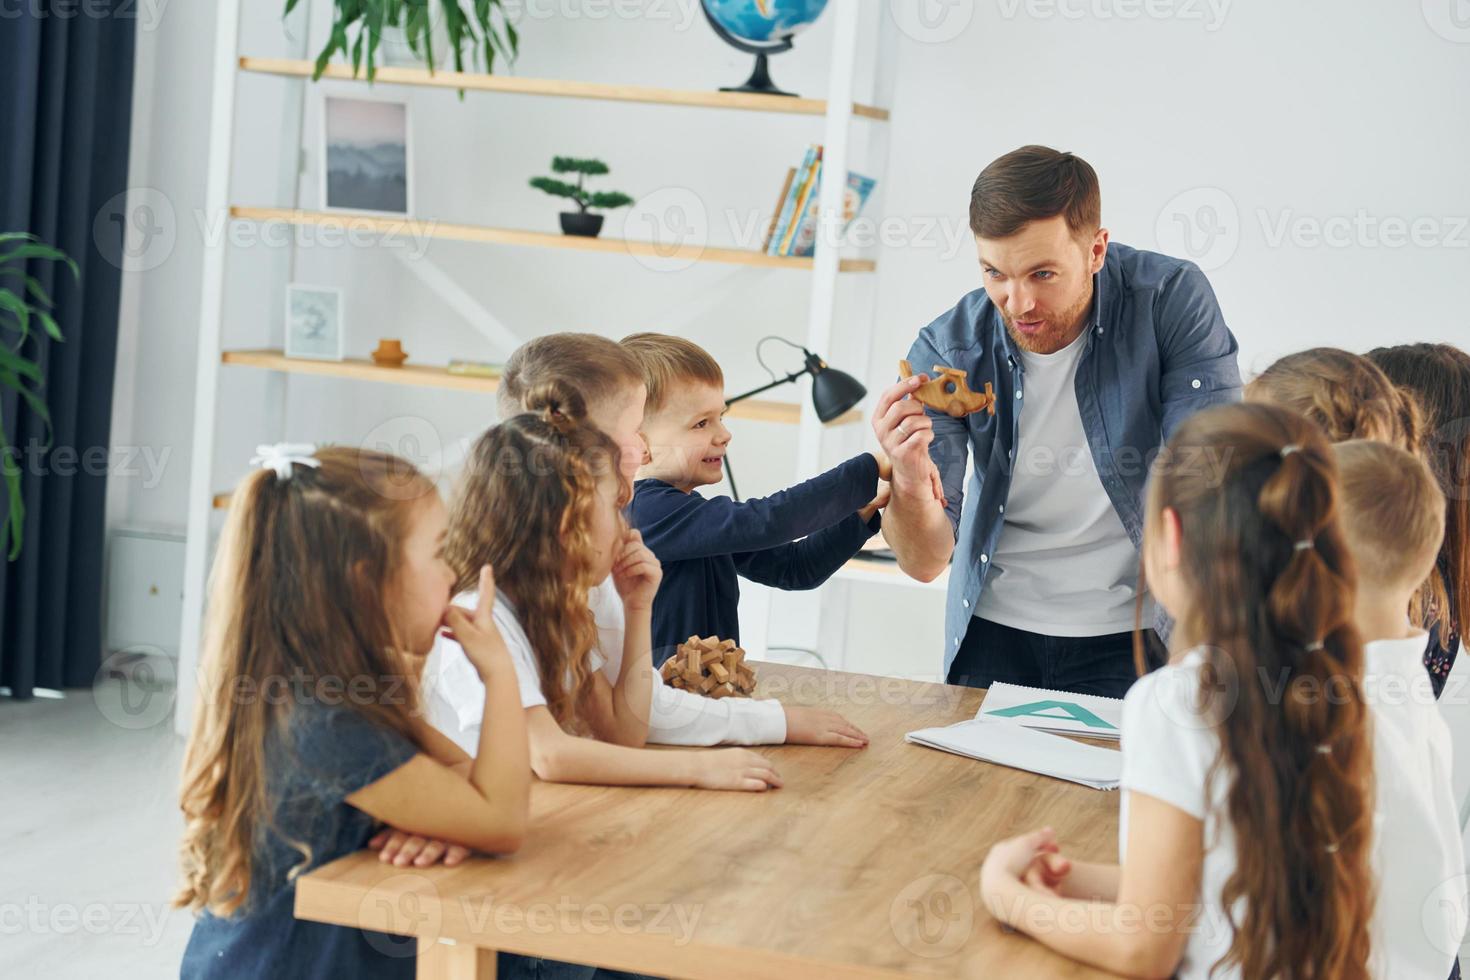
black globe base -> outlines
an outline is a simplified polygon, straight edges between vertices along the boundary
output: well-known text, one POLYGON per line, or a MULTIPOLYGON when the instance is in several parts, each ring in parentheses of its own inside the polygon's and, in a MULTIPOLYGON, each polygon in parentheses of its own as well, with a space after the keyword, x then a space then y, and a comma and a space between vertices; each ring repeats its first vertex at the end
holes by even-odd
POLYGON ((767 54, 757 53, 755 65, 749 78, 743 85, 734 87, 721 87, 720 91, 749 93, 778 96, 797 97, 796 93, 784 91, 775 86, 770 75, 767 54))

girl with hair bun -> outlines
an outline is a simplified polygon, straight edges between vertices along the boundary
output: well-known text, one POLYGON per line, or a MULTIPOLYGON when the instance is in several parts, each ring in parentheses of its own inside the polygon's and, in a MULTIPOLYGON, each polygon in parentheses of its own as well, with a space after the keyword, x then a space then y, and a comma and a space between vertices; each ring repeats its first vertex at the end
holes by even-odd
MULTIPOLYGON (((667 752, 646 750, 655 677, 651 657, 651 608, 662 576, 659 563, 621 516, 631 491, 617 444, 586 418, 586 403, 579 392, 562 379, 548 379, 527 388, 521 398, 524 412, 488 430, 472 447, 451 511, 447 556, 458 574, 456 603, 476 605, 474 569, 489 564, 503 584, 494 600, 493 618, 507 642, 515 666, 529 735, 531 767, 542 780, 607 785, 662 785, 754 791, 781 786, 781 780, 765 757, 741 748, 667 752), (599 655, 599 626, 589 605, 590 590, 610 577, 624 608, 622 668, 610 679, 599 655)), ((454 706, 472 702, 477 680, 463 669, 465 659, 447 641, 436 654, 442 665, 433 683, 454 686, 454 706)), ((477 711, 452 719, 434 719, 452 737, 477 736, 484 716, 477 711)))
POLYGON ((1338 490, 1333 459, 1320 429, 1293 411, 1271 405, 1241 404, 1206 409, 1182 423, 1153 468, 1147 501, 1143 563, 1150 592, 1176 621, 1170 663, 1139 680, 1126 695, 1123 712, 1119 865, 1070 861, 1049 827, 994 845, 981 871, 982 896, 996 918, 1072 958, 1131 976, 1361 980, 1372 975, 1370 937, 1374 906, 1372 733, 1362 689, 1363 648, 1353 620, 1356 572, 1338 522, 1338 490))

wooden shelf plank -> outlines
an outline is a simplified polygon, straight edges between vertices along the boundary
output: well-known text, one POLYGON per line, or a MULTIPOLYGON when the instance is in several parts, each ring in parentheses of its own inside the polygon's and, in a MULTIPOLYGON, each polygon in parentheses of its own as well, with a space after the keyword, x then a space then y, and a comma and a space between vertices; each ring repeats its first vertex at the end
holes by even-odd
MULTIPOLYGON (((827 101, 818 99, 731 92, 669 89, 656 87, 440 71, 430 74, 426 68, 378 67, 374 84, 402 85, 511 94, 557 97, 820 116, 827 112, 827 101)), ((314 71, 314 62, 305 60, 240 57, 239 64, 242 71, 310 79, 314 71)), ((350 65, 335 64, 327 66, 322 78, 367 83, 364 77, 355 78, 350 65)), ((888 109, 853 103, 854 116, 877 121, 888 121, 888 109)))
POLYGON ((282 351, 273 349, 223 351, 220 362, 227 365, 243 366, 290 373, 338 377, 371 382, 478 392, 492 392, 499 386, 499 379, 467 375, 451 374, 443 367, 408 364, 397 367, 381 366, 368 359, 350 359, 336 361, 286 357, 282 351))
MULTIPOLYGON (((527 247, 568 249, 653 257, 663 260, 711 262, 810 271, 815 261, 811 258, 773 256, 752 250, 708 247, 695 244, 684 245, 673 251, 652 242, 579 236, 458 224, 432 220, 421 220, 349 213, 235 206, 230 209, 231 218, 261 222, 282 222, 295 225, 339 227, 418 239, 430 238, 527 247)), ((842 259, 839 267, 842 272, 872 272, 877 267, 875 261, 866 259, 842 259)))
MULTIPOLYGON (((226 365, 241 366, 290 373, 337 377, 370 382, 490 393, 498 387, 499 379, 453 374, 443 367, 408 364, 398 367, 383 367, 363 358, 333 361, 286 357, 280 350, 273 349, 225 350, 221 355, 221 362, 226 365)), ((729 417, 796 425, 800 421, 801 407, 799 403, 754 399, 749 399, 730 406, 729 417)), ((834 425, 849 424, 862 418, 859 410, 852 410, 829 424, 834 425)))

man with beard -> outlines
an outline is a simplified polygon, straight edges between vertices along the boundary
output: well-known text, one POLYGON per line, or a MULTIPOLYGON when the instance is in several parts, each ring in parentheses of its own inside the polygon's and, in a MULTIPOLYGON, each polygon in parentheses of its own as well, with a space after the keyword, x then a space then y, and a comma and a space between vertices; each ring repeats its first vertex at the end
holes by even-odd
MULTIPOLYGON (((1099 182, 1092 167, 1076 155, 1028 145, 996 159, 978 176, 969 212, 984 284, 922 330, 907 356, 915 372, 938 366, 963 369, 972 391, 993 384, 996 410, 957 418, 925 409, 909 396, 923 376, 899 382, 882 392, 871 422, 893 465, 892 499, 884 517, 884 534, 907 575, 931 581, 950 565, 944 663, 949 682, 984 688, 997 681, 1121 698, 1135 677, 1131 636, 1138 606, 1148 626, 1155 614, 1140 586, 1138 552, 1143 530, 1143 495, 1149 464, 1180 421, 1200 408, 1240 398, 1238 349, 1204 273, 1187 261, 1112 243, 1101 219, 1099 182), (964 477, 970 458, 975 464, 967 489, 964 477)), ((1143 634, 1149 661, 1162 662, 1164 648, 1155 629, 1143 634)))

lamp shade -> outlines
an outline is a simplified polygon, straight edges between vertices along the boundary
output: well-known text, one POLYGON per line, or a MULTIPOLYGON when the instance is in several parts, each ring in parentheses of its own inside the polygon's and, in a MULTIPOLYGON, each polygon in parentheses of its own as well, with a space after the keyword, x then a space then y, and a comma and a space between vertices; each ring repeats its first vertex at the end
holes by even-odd
POLYGON ((867 394, 866 388, 854 377, 844 372, 823 365, 821 369, 814 372, 812 390, 813 401, 818 418, 824 423, 831 422, 858 404, 867 394))

